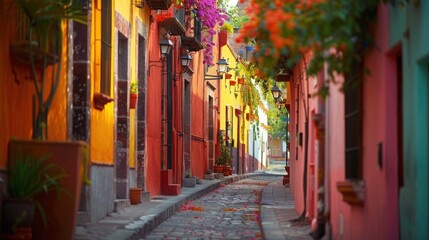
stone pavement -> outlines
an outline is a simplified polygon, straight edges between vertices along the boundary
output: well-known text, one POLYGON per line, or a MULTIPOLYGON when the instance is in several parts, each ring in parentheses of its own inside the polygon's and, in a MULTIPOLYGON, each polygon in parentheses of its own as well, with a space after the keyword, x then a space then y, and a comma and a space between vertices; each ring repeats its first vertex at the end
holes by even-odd
POLYGON ((290 221, 299 218, 295 210, 295 202, 289 187, 285 187, 282 183, 282 178, 280 178, 270 184, 263 189, 261 201, 261 222, 264 238, 268 240, 293 239, 303 240, 304 239, 312 239, 309 234, 311 229, 309 224, 293 223, 290 221))
POLYGON ((227 185, 219 189, 207 194, 200 198, 184 205, 176 214, 156 228, 153 232, 146 236, 146 240, 171 239, 228 239, 232 240, 247 239, 262 239, 262 234, 260 224, 260 210, 259 206, 263 188, 278 177, 267 175, 261 175, 241 180, 227 185))
MULTIPOLYGON (((140 236, 146 236, 153 230, 163 222, 172 216, 188 202, 201 197, 221 187, 225 184, 233 183, 245 178, 261 176, 261 173, 251 173, 253 174, 235 175, 218 180, 203 180, 203 185, 198 185, 194 188, 182 188, 182 193, 177 196, 157 196, 138 205, 134 205, 126 208, 117 213, 114 213, 98 222, 77 226, 75 240, 86 240, 109 239, 113 240, 130 239, 144 239, 140 236)), ((310 230, 309 226, 305 227, 294 227, 286 221, 296 217, 293 200, 287 188, 281 185, 282 177, 278 177, 278 180, 264 187, 261 200, 262 206, 260 213, 261 215, 264 239, 310 239, 308 234, 310 230)), ((240 239, 240 236, 234 235, 227 235, 231 238, 218 236, 218 239, 240 239)), ((196 222, 201 221, 201 219, 195 219, 196 222)))

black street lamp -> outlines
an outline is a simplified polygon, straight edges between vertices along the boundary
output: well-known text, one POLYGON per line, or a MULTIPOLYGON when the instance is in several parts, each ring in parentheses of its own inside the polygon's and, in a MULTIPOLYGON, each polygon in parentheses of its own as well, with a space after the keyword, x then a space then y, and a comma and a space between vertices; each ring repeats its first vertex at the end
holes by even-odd
POLYGON ((188 67, 192 59, 192 58, 189 53, 188 53, 181 55, 180 60, 181 58, 181 63, 182 67, 188 67))
POLYGON ((169 54, 173 46, 173 43, 171 42, 172 41, 166 38, 163 38, 160 42, 160 47, 161 55, 164 56, 169 54))
POLYGON ((282 93, 282 92, 276 84, 275 84, 271 90, 271 92, 276 103, 280 98, 282 93))

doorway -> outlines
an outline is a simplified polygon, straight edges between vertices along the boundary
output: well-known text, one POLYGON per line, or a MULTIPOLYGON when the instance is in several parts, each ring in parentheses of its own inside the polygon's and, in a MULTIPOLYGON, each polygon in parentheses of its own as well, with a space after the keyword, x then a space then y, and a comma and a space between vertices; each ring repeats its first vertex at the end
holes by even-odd
POLYGON ((128 199, 128 166, 129 144, 129 115, 128 98, 129 94, 128 63, 128 38, 120 32, 118 32, 116 53, 118 61, 117 62, 117 79, 116 88, 117 86, 116 109, 115 142, 115 156, 116 178, 116 199, 128 199))

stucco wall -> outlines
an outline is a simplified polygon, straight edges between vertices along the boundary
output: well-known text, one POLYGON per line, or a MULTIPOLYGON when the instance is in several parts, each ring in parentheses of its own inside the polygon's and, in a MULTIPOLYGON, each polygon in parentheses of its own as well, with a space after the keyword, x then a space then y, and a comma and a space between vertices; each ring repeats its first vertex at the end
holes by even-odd
POLYGON ((404 185, 400 192, 400 231, 402 239, 427 239, 429 235, 427 226, 428 222, 428 156, 429 146, 428 133, 428 114, 429 62, 429 32, 427 26, 429 19, 429 2, 421 0, 418 6, 411 2, 402 7, 390 7, 391 20, 390 25, 390 43, 392 47, 398 44, 402 44, 403 66, 403 100, 404 108, 403 131, 403 163, 404 185))
POLYGON ((363 181, 365 185, 363 206, 354 206, 342 201, 342 196, 335 187, 337 183, 345 180, 344 138, 345 134, 344 123, 344 95, 336 89, 339 87, 331 84, 330 95, 327 101, 327 143, 328 178, 329 184, 328 206, 330 211, 333 238, 356 239, 398 239, 398 207, 397 190, 398 186, 397 169, 397 124, 398 116, 396 111, 397 107, 396 86, 396 72, 395 61, 389 57, 388 32, 388 10, 385 5, 378 9, 377 23, 372 30, 375 34, 375 43, 378 49, 372 49, 370 53, 365 56, 365 66, 370 70, 371 74, 365 76, 363 81, 362 144, 363 181), (381 149, 381 155, 379 155, 379 145, 381 149))
MULTIPOLYGON (((1 116, 0 123, 2 127, 2 133, 0 136, 0 168, 6 168, 7 150, 7 146, 8 142, 11 137, 17 138, 32 139, 32 99, 35 92, 33 80, 30 77, 30 66, 11 59, 10 54, 10 44, 15 38, 15 20, 17 15, 13 6, 6 1, 0 7, 0 28, 3 29, 0 41, 0 109, 1 116)), ((58 89, 55 95, 50 108, 48 118, 48 140, 66 140, 66 134, 67 109, 66 100, 66 76, 67 66, 66 58, 63 58, 62 67, 58 89)), ((51 86, 51 71, 48 67, 46 86, 51 86)), ((67 39, 64 34, 63 46, 67 46, 67 39)), ((65 57, 68 49, 64 47, 62 53, 65 57)), ((45 98, 48 96, 45 91, 45 98)))

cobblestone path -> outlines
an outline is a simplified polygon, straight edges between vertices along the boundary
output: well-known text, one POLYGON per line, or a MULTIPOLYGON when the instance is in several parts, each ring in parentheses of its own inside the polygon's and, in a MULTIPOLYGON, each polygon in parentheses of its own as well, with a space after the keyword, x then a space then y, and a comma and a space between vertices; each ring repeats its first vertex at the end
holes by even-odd
POLYGON ((160 225, 145 238, 149 240, 158 239, 262 239, 262 235, 260 223, 260 200, 263 187, 276 179, 276 177, 270 176, 257 176, 226 185, 198 199, 183 205, 181 209, 174 215, 160 225))

